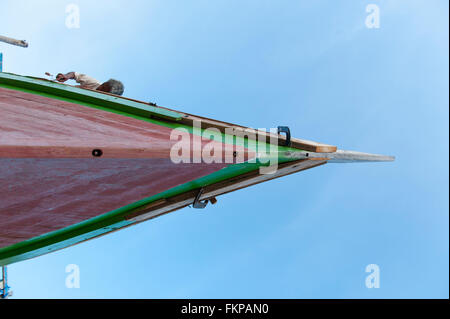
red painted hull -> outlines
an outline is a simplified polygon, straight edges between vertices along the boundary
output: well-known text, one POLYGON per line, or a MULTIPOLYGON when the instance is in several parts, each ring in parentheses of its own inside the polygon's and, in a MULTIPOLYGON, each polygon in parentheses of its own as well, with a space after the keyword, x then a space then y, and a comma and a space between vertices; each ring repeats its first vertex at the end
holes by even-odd
MULTIPOLYGON (((82 221, 111 211, 174 187, 212 173, 228 165, 199 163, 193 164, 174 164, 170 159, 170 148, 177 142, 170 140, 171 128, 122 115, 89 107, 10 89, 0 88, 0 248, 78 223, 82 221), (92 158, 91 149, 103 149, 103 158, 92 158)), ((204 145, 210 140, 203 140, 200 145, 204 145)))

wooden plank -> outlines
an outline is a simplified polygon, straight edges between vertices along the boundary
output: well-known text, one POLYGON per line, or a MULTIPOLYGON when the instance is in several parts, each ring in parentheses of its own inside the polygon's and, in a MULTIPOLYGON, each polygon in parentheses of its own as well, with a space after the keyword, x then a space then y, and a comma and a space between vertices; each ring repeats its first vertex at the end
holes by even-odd
MULTIPOLYGON (((216 128, 225 134, 225 129, 230 127, 244 132, 253 132, 254 129, 247 127, 182 112, 165 107, 152 105, 152 104, 125 97, 89 89, 82 89, 69 85, 47 80, 47 79, 28 77, 22 77, 12 74, 1 73, 0 76, 0 82, 25 88, 41 89, 46 92, 62 95, 72 96, 83 101, 99 103, 99 105, 110 106, 116 109, 123 109, 133 114, 164 119, 171 122, 176 122, 191 126, 193 126, 194 121, 203 121, 203 128, 216 128)), ((317 152, 335 152, 338 147, 330 145, 292 137, 291 140, 291 147, 303 150, 317 152)), ((270 137, 276 137, 279 145, 284 145, 286 140, 285 136, 262 131, 258 131, 258 134, 262 135, 267 143, 272 143, 270 137)))
MULTIPOLYGON (((227 166, 226 164, 174 164, 168 159, 103 159, 99 160, 87 159, 0 159, 0 248, 73 225, 133 203, 216 172, 227 166)), ((152 208, 155 204, 146 207, 152 208)))
POLYGON ((129 215, 126 216, 129 218, 130 218, 138 216, 142 214, 142 212, 151 210, 161 206, 167 203, 167 200, 165 199, 162 199, 158 200, 149 204, 142 206, 132 211, 130 211, 129 215))
POLYGON ((367 162, 387 162, 394 161, 396 157, 391 156, 353 151, 337 150, 336 152, 328 153, 305 152, 291 151, 284 152, 283 155, 284 157, 294 159, 320 159, 318 158, 325 159, 330 163, 344 163, 367 162))
MULTIPOLYGON (((193 126, 195 122, 201 121, 202 125, 202 128, 217 128, 220 132, 225 133, 227 128, 232 128, 237 131, 246 134, 250 137, 257 134, 263 137, 262 140, 269 144, 273 143, 271 139, 277 138, 278 145, 284 145, 286 141, 286 137, 283 135, 273 134, 269 132, 262 131, 234 124, 223 122, 184 113, 183 117, 181 118, 180 123, 191 126, 193 126)), ((315 152, 334 152, 338 149, 336 146, 295 138, 291 138, 291 147, 303 150, 315 152)))
POLYGON ((19 40, 12 38, 0 35, 0 42, 2 42, 17 46, 24 47, 24 48, 28 47, 28 43, 24 40, 19 40))
POLYGON ((83 89, 51 81, 44 81, 41 79, 21 76, 9 73, 0 73, 0 83, 8 86, 12 86, 19 89, 31 90, 42 93, 48 93, 63 99, 67 98, 100 106, 113 110, 146 117, 152 117, 176 121, 180 119, 181 114, 177 112, 163 109, 153 106, 147 103, 135 102, 117 95, 107 94, 100 91, 83 89))
MULTIPOLYGON (((141 148, 117 147, 112 147, 108 146, 104 147, 100 144, 93 144, 92 146, 82 147, 50 146, 32 146, 10 145, 0 145, 0 158, 90 158, 103 159, 107 158, 126 159, 133 159, 170 158, 170 150, 165 148, 153 148, 149 147, 141 148)), ((234 164, 247 162, 255 157, 255 152, 250 151, 240 146, 234 146, 234 149, 237 154, 235 158, 232 153, 227 151, 225 145, 220 145, 221 153, 214 154, 214 163, 221 163, 234 164)), ((202 144, 195 147, 191 145, 187 146, 190 150, 189 155, 185 158, 191 162, 205 162, 202 158, 202 149, 206 142, 202 140, 202 144)), ((167 145, 173 145, 168 140, 167 145)), ((219 142, 211 141, 214 144, 219 142)))
MULTIPOLYGON (((169 158, 172 147, 180 142, 170 139, 172 128, 109 112, 55 99, 0 87, 0 157, 9 158, 88 158, 93 157, 93 150, 101 149, 103 158, 169 158)), ((233 146, 227 159, 225 145, 220 141, 212 141, 208 139, 202 138, 200 143, 193 143, 193 136, 191 133, 189 141, 182 141, 190 151, 189 158, 194 159, 194 154, 201 156, 201 151, 206 144, 211 143, 222 150, 222 162, 235 163, 231 152, 235 151, 240 155, 235 158, 247 160, 255 156, 254 152, 248 152, 243 146, 233 146)))

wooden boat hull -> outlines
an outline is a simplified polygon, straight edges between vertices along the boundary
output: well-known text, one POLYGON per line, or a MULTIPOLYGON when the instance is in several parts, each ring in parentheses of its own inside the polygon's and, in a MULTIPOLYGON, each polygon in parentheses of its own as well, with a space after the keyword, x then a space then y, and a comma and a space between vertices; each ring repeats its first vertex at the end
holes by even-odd
POLYGON ((213 120, 133 100, 38 79, 0 73, 0 266, 34 257, 79 243, 187 206, 192 204, 202 190, 199 200, 207 200, 222 194, 327 163, 337 154, 345 160, 347 154, 338 153, 335 146, 292 138, 290 147, 284 146, 286 137, 262 132, 257 133, 263 137, 257 148, 248 134, 252 129, 241 126, 213 120), (174 146, 188 150, 180 164, 172 159, 174 146), (204 157, 206 148, 219 150, 214 161, 206 161, 204 157), (270 174, 262 174, 260 168, 267 168, 271 159, 276 159, 276 170, 270 174), (245 134, 241 136, 229 136, 228 127, 245 134), (172 138, 174 133, 183 132, 187 139, 172 138), (213 138, 207 129, 213 129, 219 138, 213 138), (272 149, 272 153, 268 156, 260 150, 272 149), (198 122, 203 124, 198 130, 192 125, 198 122))

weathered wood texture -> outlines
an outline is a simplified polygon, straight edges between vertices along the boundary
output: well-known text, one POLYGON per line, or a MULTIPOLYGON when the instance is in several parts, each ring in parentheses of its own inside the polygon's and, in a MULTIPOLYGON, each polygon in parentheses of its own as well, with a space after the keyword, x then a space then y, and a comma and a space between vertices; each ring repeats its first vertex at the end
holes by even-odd
MULTIPOLYGON (((0 88, 0 157, 7 158, 88 158, 93 156, 91 152, 95 149, 102 149, 102 158, 169 158, 171 149, 178 141, 169 139, 173 129, 137 119, 76 104, 49 98, 20 91, 0 88)), ((201 150, 207 142, 218 145, 222 151, 221 157, 224 162, 231 163, 235 161, 225 151, 225 144, 207 139, 200 139, 191 135, 191 139, 182 145, 188 146, 190 151, 189 156, 194 162, 193 157, 201 158, 201 150)), ((244 147, 227 145, 238 153, 243 153, 243 157, 237 156, 236 158, 246 160, 255 156, 253 152, 248 153, 244 147)))
MULTIPOLYGON (((170 159, 170 149, 177 141, 170 141, 171 128, 109 112, 15 90, 0 88, 0 248, 9 245, 86 220, 212 173, 230 164, 199 164, 175 164, 170 159), (92 149, 103 149, 102 158, 92 158, 92 149)), ((223 143, 202 139, 199 144, 200 150, 208 143, 218 143, 225 149, 223 143)), ((237 147, 236 151, 248 154, 243 147, 237 147)), ((193 157, 192 134, 189 142, 193 157)))
MULTIPOLYGON (((215 128, 225 134, 226 129, 233 128, 236 132, 241 133, 251 139, 257 139, 252 136, 260 136, 261 139, 267 143, 273 144, 271 140, 275 140, 277 145, 285 145, 286 141, 286 137, 283 135, 274 134, 267 132, 246 127, 230 123, 215 120, 185 113, 180 122, 190 126, 196 121, 201 121, 202 127, 209 128, 215 128)), ((338 148, 335 146, 291 137, 291 146, 290 147, 308 151, 319 152, 335 152, 338 148)))
POLYGON ((224 167, 226 164, 174 164, 168 159, 0 159, 0 247, 6 246, 74 224, 146 198, 176 186, 212 173, 224 167))
POLYGON ((19 40, 12 38, 0 35, 0 42, 8 43, 9 44, 18 46, 23 47, 28 47, 28 43, 24 40, 19 40))
MULTIPOLYGON (((75 224, 159 193, 163 191, 210 174, 229 164, 175 164, 169 159, 170 150, 176 141, 170 141, 171 128, 122 115, 15 90, 0 87, 0 248, 75 224), (103 149, 102 158, 92 158, 92 149, 103 149)), ((202 199, 208 198, 325 163, 325 161, 318 159, 281 164, 278 171, 271 175, 261 175, 256 171, 232 178, 206 187, 202 199)), ((140 208, 130 213, 127 219, 139 222, 178 209, 192 203, 197 191, 192 191, 172 198, 167 198, 140 208)), ((237 146, 236 151, 247 154, 246 159, 253 158, 255 154, 237 146)), ((212 141, 203 139, 200 148, 212 141)), ((191 155, 194 152, 191 138, 191 155)), ((225 123, 222 128, 229 127, 225 123)))
MULTIPOLYGON (((202 128, 215 128, 225 134, 226 129, 232 128, 241 133, 249 133, 248 138, 253 139, 252 137, 255 130, 251 128, 240 125, 212 119, 175 110, 165 107, 157 106, 157 108, 169 111, 175 112, 181 116, 181 119, 176 122, 191 126, 196 122, 201 121, 202 123, 202 128)), ((291 140, 291 147, 303 150, 317 152, 335 152, 338 148, 335 146, 316 142, 292 137, 291 140)), ((263 131, 257 131, 261 138, 267 143, 274 143, 271 141, 275 140, 277 145, 285 145, 286 139, 284 135, 273 134, 263 131)), ((119 99, 140 103, 142 104, 156 106, 152 104, 121 96, 114 95, 103 91, 102 94, 112 96, 119 99)), ((45 82, 52 82, 47 79, 39 78, 35 78, 45 82)), ((84 90, 98 93, 98 91, 87 89, 84 90)))

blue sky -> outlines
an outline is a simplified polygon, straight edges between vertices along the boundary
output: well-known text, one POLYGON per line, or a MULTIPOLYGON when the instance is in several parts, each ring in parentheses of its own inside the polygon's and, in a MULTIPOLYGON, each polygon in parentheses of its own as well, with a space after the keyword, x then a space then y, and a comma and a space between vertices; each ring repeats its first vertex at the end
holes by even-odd
POLYGON ((219 197, 219 203, 200 212, 188 208, 61 251, 9 266, 9 275, 15 298, 449 298, 449 121, 449 84, 448 1, 393 1, 233 1, 89 1, 6 1, 2 2, 0 14, 0 34, 26 40, 31 44, 27 49, 0 44, 4 57, 4 71, 26 75, 43 76, 44 72, 83 72, 102 80, 117 78, 124 82, 126 96, 200 115, 254 127, 290 126, 293 136, 332 144, 344 149, 395 155, 395 163, 330 164, 219 197), (80 265, 80 289, 65 288, 65 267, 69 264, 80 265), (366 5, 372 3, 380 7, 380 29, 369 29, 365 27, 366 5), (80 7, 80 29, 67 29, 65 7, 72 2, 80 7), (380 266, 380 289, 367 289, 365 266, 375 263, 380 266))

